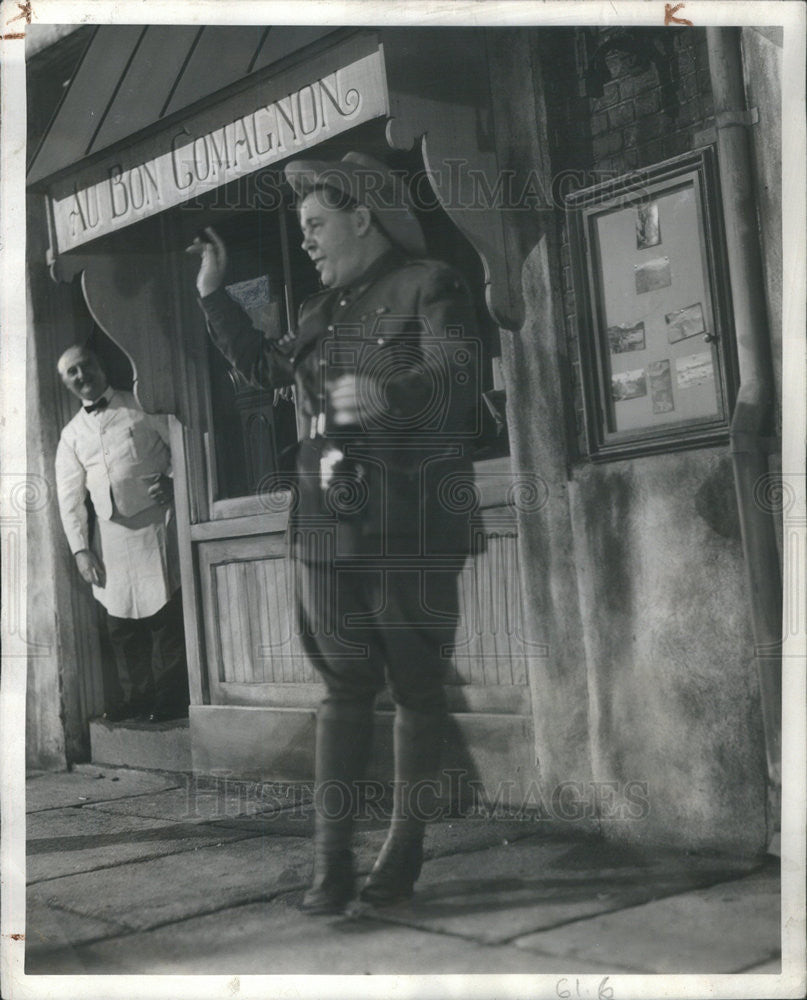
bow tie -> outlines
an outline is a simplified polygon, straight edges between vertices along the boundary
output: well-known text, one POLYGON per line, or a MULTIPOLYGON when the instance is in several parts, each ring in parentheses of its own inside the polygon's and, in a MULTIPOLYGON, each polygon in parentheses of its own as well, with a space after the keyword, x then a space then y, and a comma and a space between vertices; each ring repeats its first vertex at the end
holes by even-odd
POLYGON ((83 408, 87 414, 105 409, 108 405, 109 401, 104 397, 102 397, 95 402, 83 408))

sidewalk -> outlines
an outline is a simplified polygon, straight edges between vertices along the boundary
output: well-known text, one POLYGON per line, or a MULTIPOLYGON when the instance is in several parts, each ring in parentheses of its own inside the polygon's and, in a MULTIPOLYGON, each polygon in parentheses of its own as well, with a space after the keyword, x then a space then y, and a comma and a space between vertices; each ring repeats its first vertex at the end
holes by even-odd
MULTIPOLYGON (((28 818, 26 972, 30 974, 121 973, 207 974, 618 973, 695 973, 780 972, 779 859, 744 861, 620 847, 572 832, 544 831, 538 822, 477 818, 444 820, 429 827, 427 860, 413 901, 380 911, 358 905, 348 917, 312 918, 297 912, 310 873, 312 806, 288 788, 255 797, 235 785, 205 789, 184 776, 83 765, 69 773, 36 775, 27 781, 28 818)), ((384 838, 383 821, 363 820, 357 836, 359 870, 367 873, 384 838)))

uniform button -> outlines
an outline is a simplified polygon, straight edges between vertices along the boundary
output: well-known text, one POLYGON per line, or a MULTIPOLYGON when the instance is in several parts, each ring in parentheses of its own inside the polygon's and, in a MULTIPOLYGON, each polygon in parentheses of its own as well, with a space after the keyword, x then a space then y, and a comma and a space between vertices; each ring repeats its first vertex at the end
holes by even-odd
POLYGON ((334 326, 333 324, 329 324, 327 327, 327 332, 331 332, 331 334, 334 330, 334 326))
POLYGON ((383 345, 385 342, 385 338, 381 337, 380 336, 377 340, 377 344, 379 345, 383 345))
POLYGON ((338 303, 340 307, 343 307, 347 305, 347 300, 343 298, 344 299, 339 300, 339 303, 338 303))

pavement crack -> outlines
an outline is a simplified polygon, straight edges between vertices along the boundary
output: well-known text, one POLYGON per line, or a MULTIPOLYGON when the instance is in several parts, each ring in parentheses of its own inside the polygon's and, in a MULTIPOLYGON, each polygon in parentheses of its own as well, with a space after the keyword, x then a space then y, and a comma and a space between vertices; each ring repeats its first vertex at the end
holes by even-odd
POLYGON ((496 947, 510 942, 497 940, 493 941, 470 934, 465 934, 439 927, 426 926, 415 920, 409 920, 376 911, 357 913, 353 918, 358 921, 365 921, 406 927, 424 933, 433 934, 452 939, 467 941, 484 947, 496 947))
MULTIPOLYGON (((263 902, 268 903, 288 892, 302 890, 308 883, 302 881, 292 886, 286 886, 273 892, 258 894, 236 902, 189 914, 185 916, 172 917, 142 926, 136 927, 116 923, 106 918, 91 917, 100 922, 106 923, 115 928, 115 932, 107 935, 86 938, 79 942, 72 942, 71 947, 78 949, 110 941, 130 938, 186 923, 203 917, 206 918, 263 902)), ((91 915, 54 903, 44 903, 48 908, 86 919, 91 915)))
MULTIPOLYGON (((85 943, 93 943, 97 940, 105 940, 119 936, 128 931, 127 926, 106 917, 93 916, 89 918, 103 924, 107 924, 115 932, 110 934, 80 942, 70 942, 70 947, 79 947, 85 943)), ((39 900, 47 909, 86 920, 89 916, 82 911, 61 903, 39 900)), ((31 943, 31 933, 26 929, 28 943, 31 943)), ((26 914, 26 925, 29 918, 26 914)))
POLYGON ((211 849, 226 843, 231 844, 241 843, 262 836, 262 834, 253 832, 245 832, 243 836, 234 836, 230 837, 220 845, 210 843, 190 844, 186 847, 148 855, 124 861, 113 861, 107 864, 99 864, 93 867, 72 872, 31 880, 26 883, 28 887, 45 884, 67 878, 79 877, 88 873, 126 867, 184 854, 191 853, 196 850, 211 849))
MULTIPOLYGON (((629 903, 617 903, 612 907, 595 912, 565 919, 534 931, 521 932, 515 935, 496 939, 497 943, 508 944, 531 934, 538 933, 597 919, 607 915, 636 909, 663 900, 714 887, 718 885, 737 881, 738 877, 736 873, 730 876, 700 881, 684 888, 670 888, 669 891, 659 892, 648 898, 629 903)), ((753 870, 740 877, 741 879, 753 873, 753 870)))
POLYGON ((26 814, 34 814, 68 808, 76 808, 78 809, 102 805, 106 803, 124 802, 182 788, 181 783, 160 789, 157 793, 153 789, 148 791, 133 793, 130 795, 123 795, 108 799, 104 799, 82 802, 70 802, 40 807, 26 808, 26 814))

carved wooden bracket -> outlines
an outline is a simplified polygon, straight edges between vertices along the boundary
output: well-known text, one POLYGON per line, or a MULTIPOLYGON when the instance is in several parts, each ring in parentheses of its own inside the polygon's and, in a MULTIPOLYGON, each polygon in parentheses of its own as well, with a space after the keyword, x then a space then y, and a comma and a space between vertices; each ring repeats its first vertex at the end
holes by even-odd
POLYGON ((144 252, 140 247, 130 252, 119 242, 112 251, 62 255, 50 268, 55 281, 69 281, 81 273, 81 286, 90 314, 101 329, 127 356, 134 371, 134 393, 144 411, 152 413, 177 413, 177 397, 173 375, 178 353, 173 341, 180 324, 176 320, 165 252, 144 252))
MULTIPOLYGON (((390 100, 390 121, 387 128, 387 141, 392 148, 406 150, 422 140, 424 161, 430 181, 442 207, 479 254, 484 268, 488 310, 499 327, 520 330, 525 316, 521 282, 523 263, 544 232, 539 213, 518 202, 529 183, 530 164, 512 153, 506 141, 501 143, 497 122, 495 80, 491 72, 486 32, 480 29, 416 30, 409 28, 404 35, 391 28, 382 32, 390 100), (446 50, 450 47, 452 67, 462 68, 462 72, 446 72, 446 50)), ((530 68, 528 58, 517 67, 525 78, 525 96, 534 104, 530 88, 530 68)), ((513 109, 502 108, 499 118, 505 122, 513 109)), ((504 99, 515 103, 521 96, 512 94, 504 99)))

